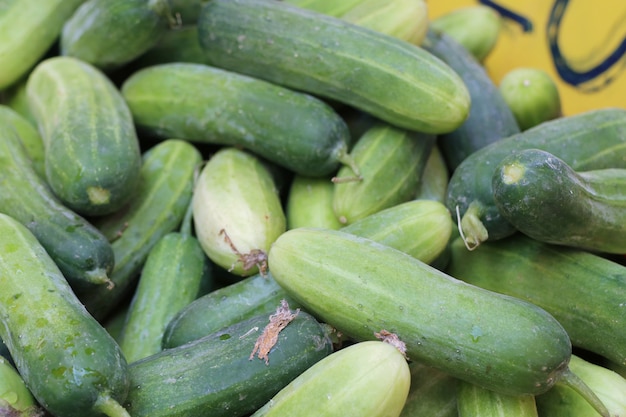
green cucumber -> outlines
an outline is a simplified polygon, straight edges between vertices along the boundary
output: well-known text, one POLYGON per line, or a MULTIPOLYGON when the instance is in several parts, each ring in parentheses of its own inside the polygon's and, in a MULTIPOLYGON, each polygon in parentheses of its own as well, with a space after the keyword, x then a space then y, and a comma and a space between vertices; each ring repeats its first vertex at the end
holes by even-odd
POLYGON ((337 417, 349 415, 357 415, 363 417, 395 417, 399 416, 408 394, 410 382, 410 372, 405 357, 391 344, 381 341, 364 341, 339 350, 316 363, 291 382, 255 413, 251 417, 303 416, 313 413, 318 416, 329 417, 337 417))
POLYGON ((21 376, 14 367, 7 359, 0 357, 0 415, 8 417, 36 417, 41 416, 41 410, 25 383, 21 376))
POLYGON ((276 238, 286 230, 286 219, 274 180, 270 172, 256 155, 233 147, 227 147, 219 150, 212 155, 201 171, 194 186, 193 205, 195 232, 202 248, 212 262, 238 276, 247 276, 266 271, 266 254, 276 238))
POLYGON ((268 362, 255 356, 255 345, 271 321, 266 314, 258 315, 213 333, 193 342, 158 353, 130 365, 131 386, 126 404, 129 411, 133 417, 173 417, 209 415, 213 417, 233 417, 247 415, 260 407, 288 383, 314 364, 331 354, 332 346, 323 326, 306 312, 289 312, 296 315, 276 335, 276 342, 267 355, 268 362))
POLYGON ((498 88, 492 80, 484 67, 471 55, 469 51, 451 36, 431 29, 428 33, 423 46, 427 50, 448 64, 463 80, 468 89, 472 103, 468 117, 460 127, 449 133, 440 135, 437 142, 441 149, 450 171, 454 170, 465 158, 477 150, 500 139, 519 133, 520 129, 513 113, 498 88))
POLYGON ((0 105, 0 126, 10 126, 14 128, 18 134, 20 138, 36 172, 43 178, 45 178, 45 151, 42 139, 36 127, 27 118, 10 107, 6 105, 0 105))
POLYGON ((548 152, 536 149, 526 149, 512 154, 504 158, 495 169, 492 185, 494 200, 501 215, 518 230, 535 239, 543 242, 581 248, 597 252, 620 254, 626 254, 626 168, 605 169, 582 172, 577 172, 563 160, 548 152))
POLYGON ((120 346, 128 362, 131 363, 161 351, 162 341, 166 326, 175 314, 185 307, 197 297, 204 274, 208 267, 208 260, 196 237, 191 234, 191 203, 181 231, 171 232, 165 235, 151 248, 141 272, 139 281, 128 310, 120 342, 120 346))
POLYGON ((359 168, 359 172, 355 172, 348 166, 341 167, 333 180, 335 184, 333 196, 333 209, 340 222, 345 225, 392 206, 411 200, 415 193, 424 170, 426 162, 435 143, 435 136, 399 128, 380 121, 367 130, 356 142, 350 152, 351 157, 359 168))
POLYGON ((495 392, 464 381, 459 381, 457 395, 458 417, 508 417, 512 416, 521 417, 538 417, 538 413, 534 395, 506 395, 495 392))
POLYGON ((291 182, 287 198, 285 211, 288 229, 306 226, 313 227, 320 227, 338 230, 342 226, 333 209, 333 204, 334 185, 330 178, 320 177, 309 177, 301 175, 296 175, 291 182))
POLYGON ((53 45, 60 34, 64 23, 85 0, 54 0, 42 2, 38 0, 4 0, 0 6, 0 58, 2 65, 2 71, 0 75, 0 91, 15 84, 31 70, 53 45))
POLYGON ((398 250, 346 232, 308 228, 288 230, 277 239, 269 253, 268 266, 274 278, 304 309, 348 336, 358 340, 373 339, 374 333, 384 329, 397 335, 406 345, 407 355, 410 359, 430 365, 459 378, 496 391, 513 395, 543 393, 567 373, 571 347, 569 337, 563 328, 550 314, 531 303, 485 290, 458 280, 398 250))
POLYGON ((94 216, 111 213, 121 208, 135 193, 141 162, 139 144, 131 114, 118 89, 104 74, 91 65, 74 58, 57 56, 41 62, 32 72, 27 83, 27 95, 30 108, 36 120, 44 143, 46 178, 51 188, 64 204, 81 215, 94 216))
POLYGON ((442 142, 438 138, 437 143, 434 144, 426 162, 424 168, 414 199, 427 199, 445 203, 445 199, 447 187, 450 177, 450 173, 442 152, 438 144, 442 142))
POLYGON ((173 22, 168 0, 86 0, 64 24, 60 38, 60 55, 74 57, 108 72, 132 61, 150 48, 169 27, 173 22))
POLYGON ((197 142, 241 147, 289 169, 306 175, 317 176, 334 173, 340 163, 346 161, 349 132, 345 123, 331 107, 319 99, 240 74, 200 64, 184 63, 171 63, 149 67, 134 73, 122 84, 122 93, 129 106, 138 129, 147 135, 162 139, 172 137, 197 142))
POLYGON ((199 43, 197 27, 196 24, 173 28, 163 33, 155 45, 154 45, 130 64, 133 68, 137 68, 137 70, 156 65, 170 63, 187 63, 206 64, 207 62, 204 52, 199 43))
POLYGON ((140 272, 152 247, 165 235, 179 228, 192 198, 194 176, 202 160, 200 152, 190 143, 176 139, 171 139, 162 142, 144 152, 137 193, 125 207, 116 213, 99 218, 95 225, 111 241, 116 261, 114 269, 110 277, 115 286, 108 290, 97 290, 79 293, 81 300, 98 320, 103 320, 117 308, 122 300, 131 292, 139 277, 140 272))
POLYGON ((418 362, 410 362, 409 367, 411 374, 411 383, 408 397, 399 417, 421 417, 425 416, 434 417, 458 417, 457 404, 457 392, 458 380, 443 372, 437 369, 418 362))
POLYGON ((16 220, 4 214, 0 214, 0 234, 2 241, 0 248, 0 285, 3 290, 0 296, 0 336, 7 346, 19 372, 37 402, 54 415, 71 417, 108 416, 130 416, 121 405, 127 394, 129 383, 127 364, 117 344, 100 324, 85 309, 73 292, 59 269, 33 234, 23 225, 16 220))
POLYGON ((451 176, 447 191, 446 204, 454 218, 461 217, 460 227, 468 247, 475 247, 488 239, 496 240, 512 235, 517 229, 501 216, 493 198, 492 179, 496 167, 504 157, 517 150, 536 148, 549 152, 562 159, 574 169, 582 171, 609 168, 626 168, 626 109, 614 108, 603 108, 571 116, 558 118, 517 134, 499 140, 476 151, 466 158, 457 168, 451 176))
POLYGON ((626 325, 626 312, 623 307, 626 294, 626 267, 597 255, 578 249, 543 243, 521 234, 516 235, 494 242, 488 242, 471 252, 466 250, 461 239, 456 239, 451 245, 451 259, 446 272, 471 284, 529 301, 551 313, 563 326, 568 333, 574 346, 588 350, 626 366, 626 335, 622 330, 626 325))
POLYGON ((397 38, 330 16, 278 1, 254 0, 212 0, 203 7, 198 20, 199 39, 209 61, 214 66, 260 78, 281 85, 355 107, 398 127, 436 134, 452 131, 466 119, 470 105, 469 94, 462 80, 450 67, 421 48, 397 38))
POLYGON ((105 236, 90 222, 67 207, 55 196, 43 177, 37 173, 23 143, 9 124, 0 130, 0 206, 0 212, 11 216, 29 229, 36 237, 59 268, 74 290, 85 289, 91 290, 96 285, 103 285, 108 288, 112 283, 109 276, 115 264, 113 249, 105 236))

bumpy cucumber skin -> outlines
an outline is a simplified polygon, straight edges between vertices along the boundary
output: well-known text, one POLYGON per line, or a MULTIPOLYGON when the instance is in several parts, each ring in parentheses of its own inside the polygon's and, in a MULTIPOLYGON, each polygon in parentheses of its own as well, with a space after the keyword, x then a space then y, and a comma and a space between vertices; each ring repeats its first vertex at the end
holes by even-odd
POLYGON ((110 277, 115 286, 111 289, 97 288, 92 291, 79 293, 80 298, 92 315, 101 321, 115 310, 136 281, 150 250, 161 237, 177 229, 181 224, 192 197, 194 175, 202 160, 200 152, 190 143, 176 139, 170 139, 160 143, 144 152, 137 194, 121 211, 99 218, 95 225, 112 243, 116 264, 110 277))
POLYGON ((106 331, 86 310, 76 297, 59 270, 32 233, 20 223, 6 215, 0 213, 0 228, 3 239, 0 249, 2 256, 0 282, 3 290, 0 296, 0 315, 3 324, 0 328, 0 336, 7 345, 19 371, 27 385, 39 403, 53 414, 71 417, 102 416, 93 408, 101 396, 110 396, 120 402, 126 398, 129 382, 127 364, 117 344, 106 331))
POLYGON ((626 197, 623 192, 626 188, 626 169, 603 170, 597 175, 592 171, 580 175, 561 159, 547 152, 536 149, 527 149, 512 154, 503 159, 494 172, 492 185, 494 200, 501 215, 519 231, 539 241, 581 248, 593 251, 620 254, 626 253, 626 197), (605 174, 616 174, 611 179, 605 174))
POLYGON ((526 417, 538 417, 537 409, 534 395, 506 395, 495 392, 464 381, 459 381, 457 391, 457 399, 458 417, 473 417, 477 416, 486 417, 507 417, 511 416, 526 417))
POLYGON ((479 219, 487 230, 489 240, 497 240, 514 234, 517 229, 501 216, 493 198, 492 177, 498 163, 513 151, 532 148, 536 148, 549 152, 562 159, 576 170, 588 170, 626 167, 626 109, 614 108, 604 108, 576 115, 559 118, 515 135, 504 138, 478 150, 469 156, 459 165, 450 178, 446 198, 446 205, 455 219, 458 206, 460 216, 464 216, 471 203, 477 210, 479 219))
POLYGON ((201 64, 185 63, 169 63, 146 68, 133 74, 123 83, 121 91, 130 108, 138 129, 146 134, 160 138, 174 137, 198 142, 243 147, 277 164, 304 175, 319 176, 333 173, 339 165, 341 157, 347 150, 349 131, 343 119, 327 104, 312 96, 290 90, 261 80, 201 64))
POLYGON ((0 62, 2 62, 2 72, 0 72, 0 91, 19 82, 20 78, 27 76, 28 72, 55 42, 61 32, 64 23, 85 0, 55 0, 43 2, 39 0, 5 0, 2 4, 2 13, 0 13, 0 39, 4 40, 0 44, 0 62))
POLYGON ((358 340, 370 340, 383 328, 397 335, 406 345, 408 358, 436 367, 451 375, 495 391, 513 395, 542 393, 550 388, 566 370, 572 347, 569 338, 561 325, 546 311, 530 303, 464 283, 397 250, 345 232, 308 228, 286 231, 273 245, 269 255, 269 267, 276 281, 307 310, 343 333, 358 340))
POLYGON ((269 2, 262 0, 212 0, 203 8, 198 20, 198 28, 200 43, 212 65, 260 78, 278 84, 353 106, 393 125, 413 130, 436 134, 452 131, 466 119, 470 105, 469 93, 459 76, 441 61, 419 47, 388 35, 283 2, 269 2))
POLYGON ((270 172, 256 155, 233 147, 225 147, 216 152, 204 166, 196 182, 192 201, 196 236, 208 257, 217 265, 239 276, 249 276, 264 270, 265 259, 259 259, 249 265, 242 256, 257 252, 264 257, 277 237, 286 230, 286 219, 274 180, 270 172))
POLYGON ((91 289, 95 285, 108 285, 108 277, 114 266, 114 255, 112 247, 104 235, 88 221, 62 204, 49 188, 44 178, 35 172, 34 166, 16 132, 9 127, 5 127, 0 134, 0 208, 0 212, 9 215, 27 227, 37 238, 60 269, 74 290, 91 289))
POLYGON ((26 85, 29 105, 38 125, 45 147, 45 160, 46 178, 54 193, 70 208, 82 215, 93 216, 108 214, 120 209, 135 194, 141 161, 139 143, 130 111, 116 86, 101 72, 91 65, 73 58, 57 56, 41 62, 32 72, 26 85))
POLYGON ((332 345, 323 328, 311 315, 302 311, 279 333, 276 344, 268 353, 269 363, 257 357, 251 357, 256 340, 269 322, 268 315, 262 314, 240 322, 195 341, 176 348, 168 349, 130 365, 131 387, 127 402, 128 410, 133 417, 168 417, 209 415, 213 417, 242 416, 255 411, 292 380, 314 364, 332 353, 332 345))
POLYGON ((293 310, 300 307, 275 281, 269 272, 265 275, 257 274, 211 292, 196 299, 183 308, 169 321, 162 339, 162 347, 166 349, 175 347, 201 338, 226 327, 260 314, 271 314, 284 298, 293 310))
POLYGON ((405 357, 394 347, 382 341, 364 341, 344 348, 317 362, 284 388, 270 401, 254 413, 251 417, 292 416, 301 416, 313 412, 317 415, 327 417, 354 415, 366 417, 395 417, 399 415, 408 395, 410 380, 410 372, 405 357))
POLYGON ((446 160, 448 168, 452 171, 468 156, 477 150, 500 139, 519 133, 520 129, 513 113, 504 99, 498 88, 491 79, 483 66, 479 64, 469 51, 449 35, 430 29, 423 47, 442 60, 458 73, 467 87, 471 98, 471 106, 468 117, 460 127, 449 133, 440 135, 437 142, 446 160))
POLYGON ((155 44, 163 33, 168 30, 170 19, 169 0, 86 0, 64 24, 60 38, 60 49, 61 55, 74 57, 107 71, 117 68, 135 59, 155 44))
POLYGON ((435 136, 406 130, 381 122, 368 129, 355 143, 350 154, 360 172, 356 174, 349 165, 341 167, 337 173, 333 199, 333 209, 340 222, 345 225, 395 205, 411 200, 414 195, 424 171, 426 162, 435 143, 435 136), (347 178, 354 178, 358 174, 361 180, 341 182, 347 178))
POLYGON ((520 234, 495 242, 488 242, 471 252, 466 250, 462 241, 458 239, 451 244, 451 259, 446 272, 459 279, 487 289, 530 301, 549 312, 561 323, 570 336, 573 345, 606 357, 617 363, 626 364, 626 336, 622 330, 626 324, 626 313, 623 306, 626 289, 626 267, 583 250, 542 243, 520 234))

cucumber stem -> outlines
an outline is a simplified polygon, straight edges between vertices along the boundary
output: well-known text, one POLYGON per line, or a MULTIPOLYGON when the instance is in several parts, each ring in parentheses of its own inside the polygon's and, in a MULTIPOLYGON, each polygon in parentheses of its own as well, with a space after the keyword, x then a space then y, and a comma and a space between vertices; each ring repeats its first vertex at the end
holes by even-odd
POLYGON ((183 219, 180 231, 182 235, 187 236, 191 236, 193 219, 193 203, 191 200, 190 202, 187 209, 183 219))
POLYGON ((100 412, 110 417, 131 417, 127 410, 123 406, 108 394, 100 394, 93 407, 94 411, 100 412))
POLYGON ((86 272, 85 275, 87 278, 88 282, 99 285, 106 284, 108 289, 112 289, 114 287, 114 283, 110 279, 107 274, 106 270, 102 268, 97 268, 86 272))
POLYGON ((467 249, 471 251, 476 249, 480 244, 488 239, 488 232, 480 219, 480 215, 482 214, 482 207, 479 202, 473 201, 469 206, 462 218, 460 215, 459 206, 456 207, 457 214, 458 228, 460 234, 467 249))
POLYGON ((584 398, 602 417, 610 417, 610 413, 604 404, 587 384, 570 369, 568 368, 561 376, 557 383, 571 388, 584 398))
POLYGON ((363 180, 361 175, 360 170, 354 159, 347 150, 345 147, 340 149, 337 153, 337 160, 342 164, 348 166, 354 173, 357 181, 363 180))

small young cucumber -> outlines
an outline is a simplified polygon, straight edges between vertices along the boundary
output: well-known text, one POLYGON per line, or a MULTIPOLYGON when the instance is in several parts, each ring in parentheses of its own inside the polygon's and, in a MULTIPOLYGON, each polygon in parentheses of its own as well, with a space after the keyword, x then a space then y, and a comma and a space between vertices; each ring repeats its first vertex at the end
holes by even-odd
POLYGON ((109 276, 114 266, 114 253, 111 245, 105 236, 87 220, 68 208, 55 196, 42 176, 35 172, 34 165, 16 131, 9 125, 4 125, 0 131, 0 182, 2 190, 0 194, 0 212, 9 215, 27 227, 35 236, 60 269, 74 290, 91 289, 96 285, 111 285, 109 276))
POLYGON ((516 229, 500 214, 493 197, 492 178, 497 165, 507 156, 515 151, 534 148, 549 152, 562 159, 577 171, 583 171, 610 168, 626 168, 626 109, 616 108, 603 108, 579 114, 556 119, 517 134, 499 140, 472 153, 460 164, 451 176, 447 191, 446 205, 454 217, 461 217, 460 227, 468 247, 472 248, 487 240, 498 240, 515 233, 516 229))
POLYGON ((0 105, 0 126, 4 127, 9 126, 13 127, 16 131, 23 145, 36 173, 45 179, 45 151, 42 139, 35 125, 23 115, 6 105, 0 105))
POLYGON ((336 230, 343 226, 335 214, 333 207, 333 203, 334 185, 330 178, 322 177, 309 177, 301 175, 295 175, 290 185, 286 202, 285 211, 288 229, 300 227, 321 227, 336 230))
POLYGON ((354 344, 333 353, 310 367, 284 388, 262 407, 254 413, 251 417, 269 417, 314 415, 322 417, 342 417, 351 415, 363 417, 398 417, 406 401, 410 384, 410 372, 406 359, 397 348, 386 342, 372 340, 354 344))
POLYGON ((520 417, 538 417, 537 408, 534 395, 507 395, 495 392, 465 381, 459 381, 457 391, 457 401, 458 417, 509 417, 513 416, 520 417))
POLYGON ((458 417, 457 404, 457 392, 458 380, 443 372, 437 369, 418 362, 410 362, 409 367, 411 374, 411 381, 410 388, 406 402, 399 417, 458 417))
POLYGON ((151 249, 163 236, 178 229, 184 217, 192 198, 194 176, 197 172, 202 160, 200 152, 191 144, 183 140, 169 139, 158 144, 144 152, 137 193, 125 207, 117 212, 100 218, 95 224, 112 243, 116 264, 110 277, 115 285, 113 289, 97 289, 79 294, 81 300, 98 320, 102 320, 117 308, 120 302, 132 289, 151 249))
POLYGON ((214 153, 202 169, 194 187, 193 200, 193 216, 196 235, 207 256, 217 265, 238 276, 249 276, 266 270, 266 255, 275 239, 286 230, 286 217, 271 173, 257 156, 245 151, 232 147, 225 147, 214 153))
POLYGON ((539 241, 585 249, 592 251, 619 254, 626 254, 626 168, 605 169, 583 172, 577 172, 563 160, 550 153, 537 149, 525 149, 505 157, 495 169, 492 185, 494 200, 501 215, 519 231, 539 241))
POLYGON ((148 135, 159 138, 173 137, 204 143, 243 147, 273 162, 304 175, 318 176, 334 173, 340 163, 346 159, 349 131, 343 119, 327 104, 312 96, 290 90, 261 80, 201 64, 185 63, 170 63, 145 68, 134 73, 122 84, 121 92, 129 106, 138 129, 148 135))
POLYGON ((152 248, 148 254, 127 313, 121 337, 120 346, 128 362, 131 363, 161 351, 163 335, 166 327, 172 317, 196 298, 199 292, 201 283, 208 267, 208 260, 197 239, 191 233, 191 203, 181 231, 171 232, 163 236, 152 248))
POLYGON ((212 0, 202 8, 198 21, 199 39, 208 59, 214 66, 260 78, 281 85, 355 107, 393 125, 407 129, 436 134, 452 131, 466 119, 470 106, 469 94, 462 80, 450 67, 421 48, 400 39, 330 16, 278 1, 252 0, 212 0))
POLYGON ((51 188, 64 204, 81 215, 94 216, 111 213, 121 208, 135 194, 141 161, 139 144, 131 114, 118 89, 104 74, 91 65, 74 58, 57 56, 44 60, 32 72, 26 85, 29 105, 36 120, 45 146, 45 160, 46 178, 51 188))
POLYGON ((355 143, 350 153, 360 172, 355 172, 348 166, 341 167, 333 180, 335 184, 333 196, 333 209, 340 222, 345 225, 382 210, 412 199, 420 181, 426 162, 435 143, 435 136, 398 128, 383 122, 379 122, 367 130, 355 143))
POLYGON ((447 187, 450 177, 450 172, 438 143, 440 143, 440 139, 438 139, 431 151, 425 164, 424 171, 413 199, 427 199, 445 203, 445 199, 447 187))
POLYGON ((5 358, 0 356, 0 415, 7 417, 38 417, 42 415, 40 408, 21 376, 10 362, 5 358))
POLYGON ((25 383, 39 404, 54 415, 72 417, 96 417, 105 414, 112 417, 130 416, 120 404, 125 400, 129 386, 127 364, 118 345, 105 330, 86 310, 74 294, 61 272, 34 235, 23 225, 16 220, 4 214, 0 214, 0 286, 3 290, 0 294, 0 336, 7 346, 25 383))
POLYGON ((112 70, 128 63, 142 54, 155 44, 173 21, 168 0, 86 0, 64 24, 60 38, 60 49, 61 55, 74 57, 106 71, 112 70))
POLYGON ((53 45, 61 32, 64 23, 85 0, 54 0, 42 2, 38 0, 4 0, 1 7, 0 20, 0 62, 2 62, 2 70, 0 74, 0 91, 19 82, 21 78, 26 77, 28 73, 53 45))
POLYGON ((290 311, 286 305, 281 305, 269 319, 265 313, 235 324, 190 343, 155 354, 130 365, 131 386, 126 404, 132 417, 174 417, 193 416, 234 417, 248 415, 259 408, 281 389, 299 375, 332 352, 332 346, 323 326, 310 315, 302 311, 290 311), (276 337, 275 344, 270 343, 266 337, 276 337))
POLYGON ((487 242, 472 252, 467 251, 461 239, 457 239, 450 245, 451 257, 446 273, 482 288, 527 300, 551 313, 563 325, 574 345, 626 366, 626 335, 622 330, 626 325, 626 312, 623 305, 626 294, 626 267, 587 251, 543 243, 519 233, 511 237, 494 242, 487 242))
POLYGON ((310 313, 355 340, 371 340, 382 328, 396 335, 405 343, 408 358, 433 366, 453 376, 502 393, 514 395, 535 394, 547 391, 558 379, 568 375, 567 365, 571 352, 570 339, 561 325, 546 311, 526 301, 492 292, 460 281, 398 250, 346 232, 309 228, 288 230, 277 239, 269 253, 268 266, 275 280, 310 313))

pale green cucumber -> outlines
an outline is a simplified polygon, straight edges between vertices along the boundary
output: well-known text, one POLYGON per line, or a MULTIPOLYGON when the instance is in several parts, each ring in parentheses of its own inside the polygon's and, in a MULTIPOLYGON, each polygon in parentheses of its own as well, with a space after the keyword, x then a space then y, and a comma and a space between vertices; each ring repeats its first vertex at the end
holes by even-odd
POLYGON ((537 408, 534 395, 508 395, 495 392, 465 381, 459 381, 457 395, 458 417, 509 417, 513 416, 520 417, 538 417, 537 408))
POLYGON ((11 363, 5 358, 0 356, 0 415, 7 417, 37 417, 42 415, 42 411, 21 376, 11 363))
POLYGON ((9 126, 13 127, 16 131, 22 142, 25 150, 32 162, 34 170, 43 178, 45 178, 45 152, 43 142, 41 136, 37 130, 36 126, 31 123, 27 118, 7 105, 0 105, 0 127, 5 128, 9 126))
POLYGON ((411 374, 411 384, 407 400, 399 417, 458 417, 457 404, 457 390, 458 380, 443 372, 437 369, 418 362, 410 362, 409 367, 411 374))
POLYGON ((291 183, 288 194, 285 210, 287 225, 289 229, 306 226, 319 227, 327 228, 336 230, 342 227, 342 225, 334 212, 332 203, 334 191, 334 185, 330 178, 326 178, 308 177, 300 175, 295 175, 291 183))
POLYGON ((286 219, 274 180, 270 172, 257 156, 233 147, 228 147, 220 150, 211 156, 200 172, 194 188, 193 205, 195 232, 202 247, 209 258, 217 265, 236 275, 247 276, 266 270, 266 257, 271 245, 286 229, 286 219))
POLYGON ((430 154, 425 164, 424 170, 417 188, 417 191, 414 197, 416 199, 428 199, 445 203, 448 181, 449 183, 450 174, 440 147, 435 144, 432 149, 430 154))

